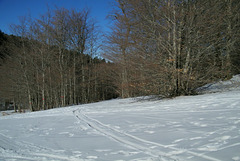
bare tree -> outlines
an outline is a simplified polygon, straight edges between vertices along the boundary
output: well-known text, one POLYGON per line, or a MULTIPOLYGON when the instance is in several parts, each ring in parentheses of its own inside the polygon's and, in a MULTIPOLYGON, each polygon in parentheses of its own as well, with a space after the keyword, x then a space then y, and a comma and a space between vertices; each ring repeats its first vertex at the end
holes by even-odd
POLYGON ((190 94, 199 86, 214 80, 223 78, 231 74, 233 64, 231 61, 236 60, 231 58, 239 49, 236 44, 238 39, 236 38, 239 33, 236 29, 239 24, 234 22, 239 18, 239 14, 235 11, 239 10, 239 2, 234 0, 218 1, 207 1, 201 0, 197 1, 187 0, 189 1, 165 0, 156 1, 152 0, 145 1, 141 0, 134 1, 130 0, 117 1, 119 12, 114 13, 114 18, 117 20, 112 32, 108 39, 111 44, 111 50, 106 52, 113 57, 112 61, 116 63, 120 60, 117 54, 119 46, 124 47, 120 27, 125 25, 124 32, 129 38, 123 40, 128 46, 127 52, 132 51, 128 55, 127 59, 131 58, 131 67, 134 68, 132 72, 128 71, 128 78, 132 77, 132 81, 128 81, 132 90, 137 91, 143 94, 158 94, 168 96, 172 96, 190 94), (129 34, 127 34, 127 24, 129 24, 129 34), (118 13, 122 10, 122 14, 118 13))
POLYGON ((99 44, 97 42, 97 32, 95 22, 91 19, 90 19, 88 10, 79 11, 73 10, 69 10, 62 8, 57 8, 52 11, 50 10, 38 19, 33 20, 22 17, 20 25, 13 25, 12 28, 17 37, 13 38, 11 46, 11 58, 1 67, 4 71, 0 74, 6 74, 7 68, 12 69, 10 74, 5 78, 10 80, 7 87, 4 90, 5 97, 13 98, 14 100, 19 102, 33 111, 36 110, 43 110, 60 106, 65 106, 71 104, 85 103, 105 98, 98 95, 106 95, 107 91, 99 92, 98 89, 103 89, 101 86, 98 70, 99 64, 106 63, 94 57, 97 52, 99 44))

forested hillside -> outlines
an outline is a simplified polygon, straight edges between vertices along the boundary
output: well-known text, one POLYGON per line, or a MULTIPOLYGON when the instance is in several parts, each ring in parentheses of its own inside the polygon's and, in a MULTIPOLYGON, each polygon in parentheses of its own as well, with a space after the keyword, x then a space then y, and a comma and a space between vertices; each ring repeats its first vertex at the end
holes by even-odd
POLYGON ((37 20, 32 20, 27 17, 22 17, 20 20, 21 24, 11 26, 15 36, 9 36, 1 32, 1 49, 0 84, 0 97, 15 103, 18 108, 28 108, 32 111, 38 110, 42 110, 51 108, 76 104, 86 103, 113 98, 117 96, 112 83, 108 80, 106 75, 107 71, 107 66, 111 66, 111 63, 106 63, 105 60, 99 59, 96 52, 99 45, 96 41, 97 36, 97 31, 94 24, 88 15, 88 11, 83 11, 79 12, 62 8, 50 11, 37 20))
POLYGON ((76 11, 59 8, 49 11, 38 19, 32 19, 28 16, 20 18, 20 25, 12 25, 11 29, 15 36, 10 36, 0 32, 0 54, 1 60, 0 65, 0 97, 16 103, 19 108, 28 108, 33 111, 75 104, 85 103, 118 97, 129 97, 149 95, 157 95, 165 97, 194 94, 196 88, 213 81, 230 79, 234 75, 240 73, 240 0, 227 0, 223 1, 215 0, 208 1, 204 0, 147 0, 116 0, 112 11, 109 16, 113 23, 110 33, 100 33, 95 22, 89 15, 89 10, 76 11), (97 57, 101 52, 101 58, 97 57))

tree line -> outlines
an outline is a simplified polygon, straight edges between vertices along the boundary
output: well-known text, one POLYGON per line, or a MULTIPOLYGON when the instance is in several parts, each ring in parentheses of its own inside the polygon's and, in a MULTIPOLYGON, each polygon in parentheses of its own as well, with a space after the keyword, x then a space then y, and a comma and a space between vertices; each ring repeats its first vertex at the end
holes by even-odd
POLYGON ((240 1, 236 0, 145 0, 114 0, 114 9, 108 16, 112 21, 111 32, 103 37, 87 10, 78 11, 61 8, 50 10, 39 18, 34 20, 29 17, 22 17, 19 25, 11 25, 12 30, 15 36, 7 36, 0 32, 0 56, 2 60, 0 64, 0 72, 1 78, 0 93, 1 97, 6 98, 17 103, 19 107, 27 107, 33 111, 75 104, 93 102, 117 97, 121 98, 149 95, 155 95, 163 97, 174 97, 174 96, 195 94, 195 89, 207 83, 219 80, 229 79, 232 75, 240 73, 240 1), (96 57, 101 51, 101 59, 96 57))
POLYGON ((75 10, 69 10, 62 8, 58 8, 54 10, 50 10, 39 18, 34 20, 29 17, 21 17, 19 25, 12 25, 11 29, 15 35, 9 36, 1 32, 1 57, 2 59, 0 69, 1 80, 0 93, 1 97, 14 102, 19 109, 24 108, 30 109, 31 111, 44 110, 56 107, 86 103, 113 98, 117 96, 113 88, 112 82, 106 79, 106 71, 104 69, 111 64, 97 57, 99 45, 98 39, 99 35, 95 22, 90 18, 88 10, 77 11, 75 10))
POLYGON ((115 70, 117 76, 114 82, 121 97, 130 97, 140 95, 160 95, 166 97, 194 94, 196 88, 204 84, 218 80, 231 78, 231 76, 240 72, 240 0, 172 0, 117 0, 115 10, 112 12, 111 17, 114 23, 112 33, 107 36, 105 56, 117 66, 115 70))

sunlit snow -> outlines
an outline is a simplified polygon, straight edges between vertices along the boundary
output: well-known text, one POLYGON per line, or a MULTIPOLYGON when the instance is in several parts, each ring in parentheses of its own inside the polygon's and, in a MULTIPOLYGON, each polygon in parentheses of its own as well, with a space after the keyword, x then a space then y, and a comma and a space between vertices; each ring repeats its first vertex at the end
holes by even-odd
POLYGON ((29 113, 12 115, 0 117, 0 160, 18 161, 21 160, 37 160, 41 161, 46 160, 66 160, 79 161, 84 160, 88 161, 93 160, 106 161, 121 160, 144 161, 169 161, 173 160, 178 161, 235 161, 240 160, 240 91, 238 87, 229 91, 225 90, 219 93, 211 93, 195 96, 184 96, 171 99, 154 100, 134 98, 124 99, 118 99, 96 103, 55 109, 44 111, 29 113))

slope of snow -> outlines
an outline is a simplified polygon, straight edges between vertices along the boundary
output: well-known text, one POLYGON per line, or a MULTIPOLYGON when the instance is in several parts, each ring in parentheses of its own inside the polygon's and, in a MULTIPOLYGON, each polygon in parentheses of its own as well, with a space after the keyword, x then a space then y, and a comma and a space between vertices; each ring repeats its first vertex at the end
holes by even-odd
POLYGON ((221 92, 196 96, 180 97, 173 99, 169 99, 149 101, 141 101, 134 99, 119 99, 84 105, 62 108, 30 113, 12 115, 0 117, 0 160, 15 161, 37 160, 41 161, 48 160, 92 161, 96 160, 103 161, 123 160, 140 161, 221 161, 235 161, 240 160, 240 90, 221 92))
POLYGON ((240 74, 234 76, 229 80, 225 81, 221 81, 213 83, 207 84, 202 87, 198 88, 197 91, 199 93, 208 93, 221 92, 225 91, 240 90, 240 74))

